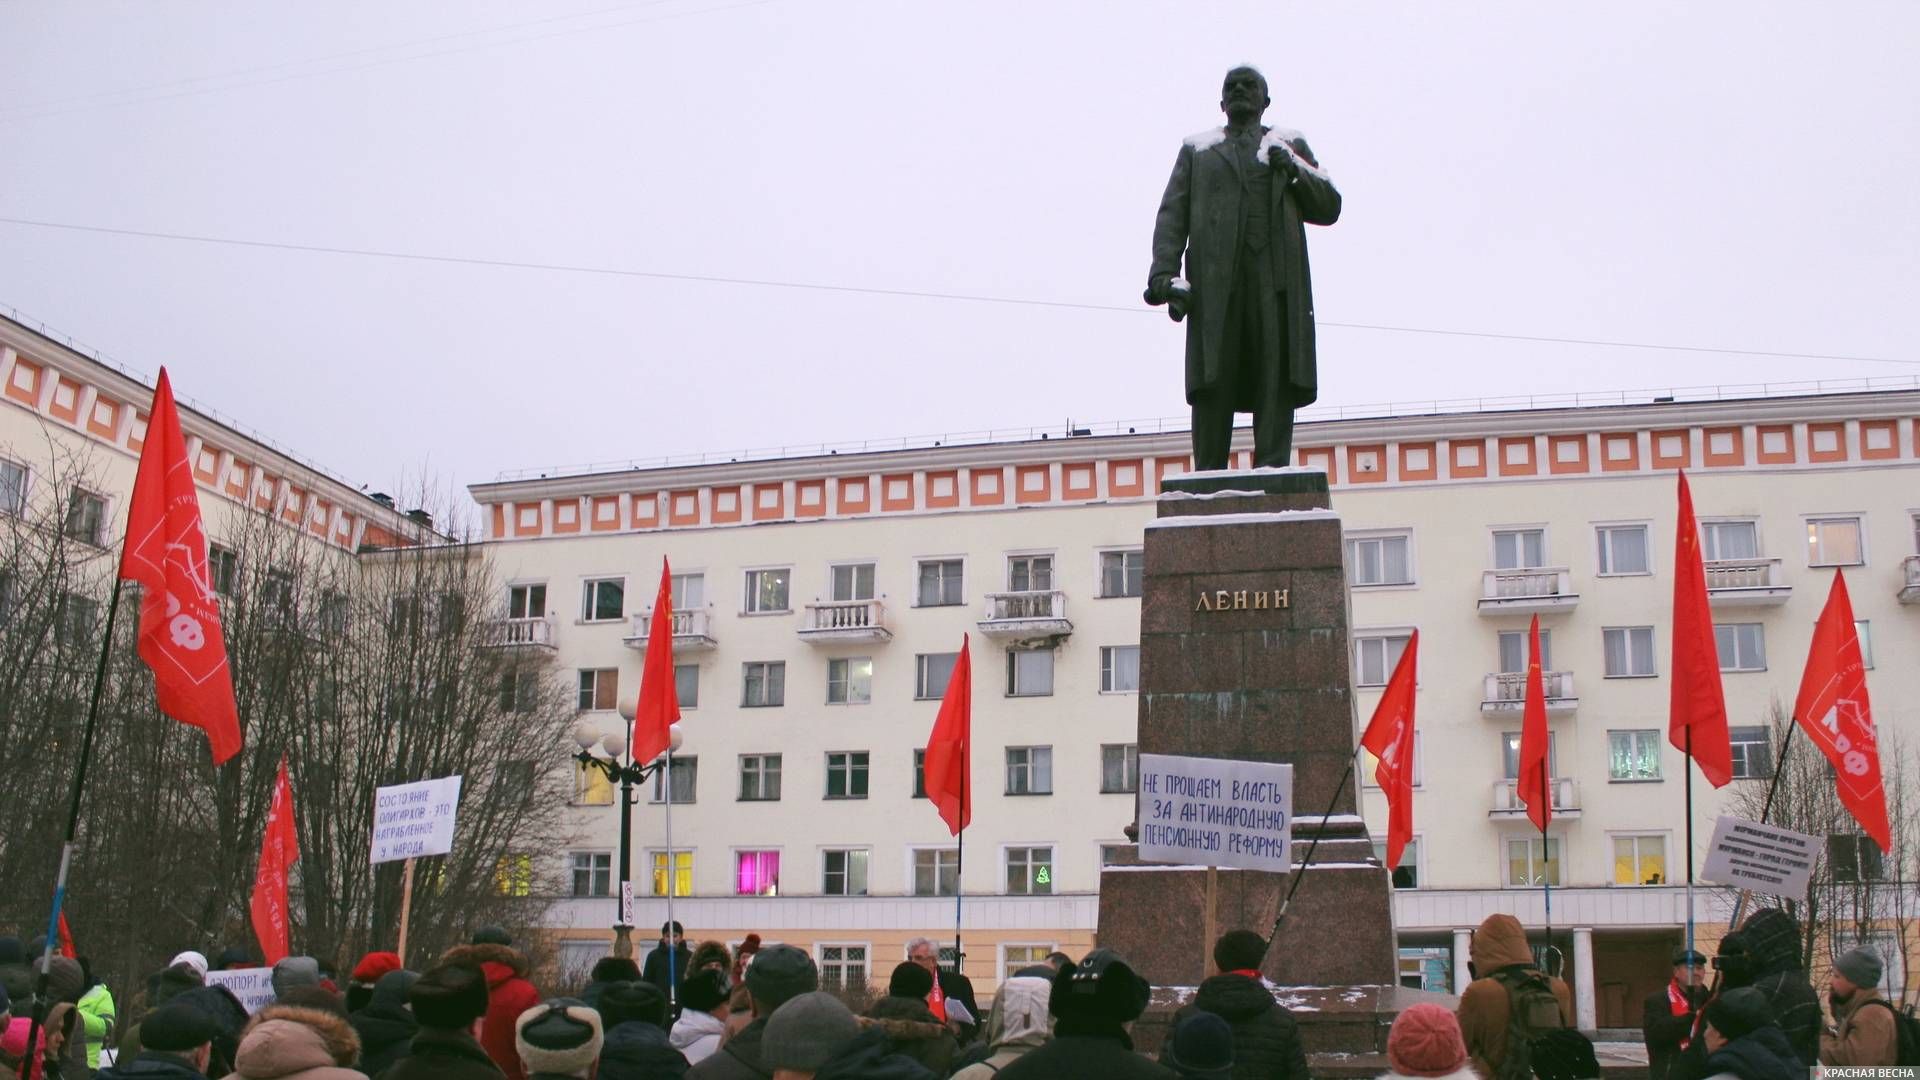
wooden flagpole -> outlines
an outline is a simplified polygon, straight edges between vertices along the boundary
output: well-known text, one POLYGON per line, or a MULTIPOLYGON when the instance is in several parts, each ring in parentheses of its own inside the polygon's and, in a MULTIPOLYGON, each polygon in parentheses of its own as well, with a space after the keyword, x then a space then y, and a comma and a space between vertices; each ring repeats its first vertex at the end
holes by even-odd
POLYGON ((406 962, 410 917, 411 897, 414 885, 415 869, 415 859, 411 856, 405 860, 403 875, 403 892, 399 926, 398 955, 404 969, 406 962))

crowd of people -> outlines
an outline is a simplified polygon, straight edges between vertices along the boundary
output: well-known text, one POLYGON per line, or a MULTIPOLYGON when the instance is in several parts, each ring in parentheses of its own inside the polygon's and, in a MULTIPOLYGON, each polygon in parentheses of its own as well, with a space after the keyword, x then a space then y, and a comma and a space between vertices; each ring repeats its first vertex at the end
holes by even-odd
MULTIPOLYGON (((40 946, 0 937, 0 1067, 27 1080, 587 1080, 1121 1080, 1186 1077, 1244 1080, 1311 1080, 1299 1024, 1261 973, 1269 942, 1250 930, 1230 930, 1212 948, 1216 973, 1176 1012, 1158 1055, 1137 1053, 1129 1029, 1148 1006, 1151 986, 1114 952, 1097 949, 1077 961, 1062 953, 1009 974, 983 1010, 967 977, 939 966, 936 943, 915 938, 871 1005, 822 989, 819 970, 808 952, 750 936, 736 950, 714 941, 690 947, 679 924, 669 923, 644 966, 613 955, 597 961, 581 994, 542 999, 527 959, 503 930, 486 927, 423 972, 408 971, 394 953, 367 954, 343 980, 315 957, 287 957, 271 970, 272 1002, 252 1013, 210 972, 249 966, 246 954, 183 952, 148 980, 138 1021, 120 1029, 112 996, 82 960, 54 956, 37 999, 33 966, 40 946), (43 1001, 38 1024, 20 1002, 43 1001)), ((1915 1022, 1879 992, 1886 965, 1870 948, 1853 949, 1836 959, 1827 998, 1830 1022, 1802 964, 1801 927, 1785 912, 1765 909, 1720 941, 1715 959, 1680 949, 1669 986, 1645 1000, 1644 1026, 1651 1080, 1801 1080, 1811 1065, 1874 1066, 1913 1064, 1915 1022)), ((1398 1013, 1385 1041, 1386 1080, 1583 1080, 1601 1075, 1592 1044, 1576 1030, 1570 988, 1538 965, 1524 926, 1502 913, 1483 921, 1470 942, 1472 979, 1455 1009, 1421 1003, 1398 1013)))

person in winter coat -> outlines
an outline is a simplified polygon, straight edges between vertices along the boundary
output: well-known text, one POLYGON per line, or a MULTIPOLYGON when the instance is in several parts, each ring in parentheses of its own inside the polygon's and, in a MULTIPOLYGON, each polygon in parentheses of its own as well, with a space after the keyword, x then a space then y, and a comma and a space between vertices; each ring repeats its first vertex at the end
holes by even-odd
POLYGON ((677 1080, 689 1071, 688 1060, 671 1044, 667 1031, 668 1001, 652 983, 637 980, 607 985, 601 996, 600 1012, 605 1032, 599 1067, 599 1080, 677 1080))
POLYGON ((1745 969, 1729 973, 1728 986, 1749 985, 1765 996, 1775 1022, 1789 1042, 1803 1067, 1811 1068, 1817 1058, 1823 1021, 1819 1000, 1803 966, 1800 927, 1792 916, 1776 908, 1757 911, 1747 918, 1737 933, 1746 960, 1736 960, 1734 965, 1745 969))
POLYGON ((1673 953, 1673 974, 1668 986, 1648 996, 1643 1003, 1643 1037, 1649 1060, 1649 1080, 1669 1080, 1680 1053, 1690 1044, 1699 1010, 1706 1002, 1709 993, 1705 985, 1707 960, 1698 952, 1682 948, 1673 953))
POLYGON ((693 1067, 688 1074, 689 1080, 764 1080, 772 1074, 772 1067, 762 1059, 768 1018, 784 1003, 818 988, 818 969, 807 952, 791 946, 780 945, 761 950, 746 970, 745 978, 751 1001, 752 1022, 732 1037, 723 1041, 720 1051, 693 1067))
POLYGON ((1829 999, 1836 1027, 1821 1036, 1819 1059, 1823 1065, 1851 1067, 1883 1067, 1898 1064, 1898 1032, 1893 1005, 1876 990, 1883 974, 1883 962, 1875 949, 1859 946, 1835 960, 1829 999))
POLYGON ((86 961, 83 957, 80 962, 90 984, 79 1000, 77 1006, 85 1041, 87 1070, 98 1071, 100 1052, 112 1038, 116 1020, 115 1002, 107 985, 94 979, 86 961))
MULTIPOLYGON (((1469 953, 1473 980, 1461 996, 1458 1012, 1459 1025, 1475 1068, 1483 1077, 1495 1077, 1507 1058, 1512 1005, 1510 991, 1495 977, 1506 972, 1540 977, 1523 927, 1515 917, 1503 913, 1488 916, 1472 936, 1469 953)), ((1572 1028, 1575 1013, 1570 988, 1559 977, 1547 980, 1559 1005, 1561 1027, 1572 1028)))
POLYGON ((360 1012, 370 1003, 376 983, 384 975, 402 968, 401 960, 395 952, 370 952, 364 956, 352 971, 345 994, 345 1006, 349 1015, 360 1012))
POLYGON ((500 1080, 503 1074, 477 1039, 489 1007, 487 976, 476 965, 444 962, 422 974, 408 992, 408 1002, 420 1027, 406 1055, 380 1074, 380 1080, 500 1080))
POLYGON ((937 1018, 944 1022, 949 1020, 944 1003, 949 999, 958 1001, 972 1019, 956 1033, 962 1042, 971 1042, 983 1012, 976 1002, 975 991, 970 979, 961 973, 941 968, 938 961, 938 946, 930 938, 913 938, 907 943, 908 959, 929 971, 936 978, 935 991, 929 998, 929 1008, 937 1018))
POLYGON ((1308 1080, 1306 1060, 1296 1021, 1286 1007, 1279 1005, 1258 969, 1268 950, 1264 937, 1250 930, 1234 930, 1220 936, 1213 949, 1213 960, 1221 973, 1203 981, 1193 1002, 1175 1015, 1175 1024, 1199 1010, 1225 1018, 1233 1031, 1234 1061, 1231 1075, 1236 1080, 1308 1080))
POLYGON ((934 975, 910 960, 897 965, 891 975, 887 994, 867 1011, 866 1016, 884 1030, 893 1049, 914 1059, 938 1076, 948 1076, 957 1046, 956 1039, 945 1023, 935 1017, 926 1002, 935 985, 934 975))
POLYGON ((893 1052, 885 1035, 879 1028, 864 1028, 844 1004, 828 993, 813 992, 796 997, 779 1007, 768 1020, 765 1039, 765 1060, 776 1080, 938 1080, 937 1076, 906 1055, 893 1052))
POLYGON ((582 994, 582 1000, 590 1007, 598 1008, 600 992, 611 983, 636 981, 641 978, 639 966, 630 958, 607 956, 599 959, 591 970, 589 981, 582 994))
POLYGON ((364 1008, 350 1016, 349 1021, 361 1040, 360 1070, 370 1076, 376 1076, 404 1056, 420 1025, 407 1005, 408 992, 419 977, 418 973, 401 969, 383 974, 374 984, 369 1002, 364 1008))
POLYGON ((1222 1017, 1206 1011, 1195 1011, 1178 1021, 1159 1061, 1187 1080, 1231 1080, 1237 1059, 1233 1029, 1222 1017))
POLYGON ((265 1007, 251 1019, 241 1037, 233 1071, 225 1080, 366 1080, 364 1074, 352 1067, 359 1059, 362 1044, 350 1024, 342 1017, 330 1011, 278 1004, 265 1007))
POLYGON ((603 1044, 602 1018, 596 1010, 568 998, 533 1007, 516 1020, 516 1045, 530 1080, 585 1080, 593 1075, 603 1044))
POLYGON ((1178 1074, 1135 1053, 1127 1028, 1145 1009, 1152 988, 1121 958, 1110 950, 1097 949, 1055 977, 1049 996, 1049 1011, 1055 1019, 1053 1040, 1016 1060, 996 1075, 1001 1080, 1166 1080, 1178 1074))
POLYGON ((678 999, 683 1011, 670 1032, 671 1045, 690 1063, 698 1063, 717 1051, 725 1034, 730 1008, 730 991, 725 970, 698 969, 681 984, 678 999))
POLYGON ((669 994, 680 978, 690 971, 692 954, 685 942, 683 928, 676 920, 662 925, 659 945, 646 956, 642 978, 657 987, 665 994, 669 994))
POLYGON ((315 958, 308 956, 287 956, 274 964, 270 977, 270 983, 277 1002, 291 991, 302 988, 320 986, 322 982, 319 963, 315 958))
POLYGON ((985 1030, 989 1054, 981 1061, 955 1072, 953 1080, 988 1080, 1017 1060, 1046 1043, 1051 1037, 1052 1022, 1048 1007, 1051 985, 1050 980, 1034 977, 1014 977, 1001 984, 996 994, 985 1030))
POLYGON ((686 968, 678 974, 682 982, 693 972, 710 968, 726 973, 732 967, 732 957, 725 944, 719 941, 710 940, 701 943, 692 951, 686 968))
POLYGON ((745 971, 761 947, 762 941, 758 934, 750 932, 735 951, 730 979, 732 994, 729 1002, 728 1039, 752 1021, 752 1003, 745 984, 745 971))
POLYGON ((525 1080, 515 1039, 515 1026, 520 1015, 540 1002, 540 996, 527 977, 529 967, 524 955, 505 944, 483 943, 457 947, 445 954, 444 962, 478 966, 486 976, 489 993, 487 1010, 479 1039, 494 1062, 510 1080, 525 1080))
POLYGON ((1707 1052, 1706 1069, 1712 1080, 1804 1080, 1807 1073, 1781 1028, 1775 1024, 1765 994, 1756 988, 1744 987, 1725 992, 1706 1006, 1702 1041, 1707 1052))
POLYGON ((1387 1056, 1390 1069, 1380 1080, 1401 1080, 1406 1077, 1424 1080, 1478 1080, 1470 1065, 1468 1053, 1458 1020, 1452 1012, 1441 1006, 1422 1003, 1411 1006, 1397 1017, 1388 1035, 1387 1056))
POLYGON ((173 1002, 152 1011, 142 1021, 147 1033, 147 1047, 135 1056, 123 1054, 113 1065, 100 1071, 98 1080, 206 1080, 216 1027, 212 1019, 189 1003, 173 1002))
MULTIPOLYGON (((168 967, 148 977, 146 1002, 149 1012, 171 1001, 186 991, 200 988, 204 982, 186 964, 168 967)), ((135 1022, 122 1033, 117 1046, 117 1059, 129 1062, 140 1055, 143 1048, 142 1022, 135 1022)))

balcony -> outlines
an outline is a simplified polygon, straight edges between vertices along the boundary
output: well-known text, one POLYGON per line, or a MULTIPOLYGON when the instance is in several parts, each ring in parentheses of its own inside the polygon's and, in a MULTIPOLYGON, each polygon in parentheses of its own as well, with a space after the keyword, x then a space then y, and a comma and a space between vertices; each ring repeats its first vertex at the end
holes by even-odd
POLYGON ((1704 568, 1710 603, 1716 606, 1770 606, 1784 604, 1791 596, 1791 588, 1781 577, 1781 559, 1752 558, 1705 561, 1704 568))
POLYGON ((1903 561, 1904 584, 1897 596, 1901 604, 1920 604, 1920 554, 1907 556, 1903 561))
MULTIPOLYGON (((1526 674, 1522 672, 1502 672, 1486 674, 1481 708, 1484 714, 1499 715, 1521 711, 1524 706, 1526 690, 1526 674)), ((1573 711, 1579 706, 1572 673, 1565 671, 1550 671, 1541 673, 1548 713, 1564 713, 1573 711)))
POLYGON ((1544 567, 1484 571, 1482 595, 1477 605, 1482 615, 1499 615, 1567 611, 1578 605, 1579 596, 1572 589, 1569 569, 1564 567, 1544 567))
POLYGON ((1066 616, 1065 593, 1059 590, 988 593, 985 615, 978 625, 983 636, 1012 643, 1054 643, 1071 634, 1073 626, 1066 616))
POLYGON ((504 618, 491 620, 485 625, 481 645, 487 648, 541 648, 551 650, 556 648, 554 619, 550 616, 540 617, 504 618))
MULTIPOLYGON (((1573 819, 1580 816, 1578 781, 1567 777, 1550 778, 1552 801, 1552 814, 1554 818, 1573 819)), ((1497 819, 1518 817, 1524 819, 1527 808, 1517 795, 1517 780, 1501 780, 1494 784, 1489 818, 1497 819)))
POLYGON ((844 601, 816 602, 805 605, 802 624, 797 632, 803 640, 818 643, 856 642, 887 642, 893 635, 885 623, 883 603, 877 599, 844 601))
MULTIPOLYGON (((675 609, 671 614, 673 633, 673 650, 674 654, 710 651, 716 647, 717 643, 711 632, 710 615, 708 609, 675 609)), ((651 611, 632 616, 631 631, 623 640, 630 648, 645 650, 650 632, 651 611)))

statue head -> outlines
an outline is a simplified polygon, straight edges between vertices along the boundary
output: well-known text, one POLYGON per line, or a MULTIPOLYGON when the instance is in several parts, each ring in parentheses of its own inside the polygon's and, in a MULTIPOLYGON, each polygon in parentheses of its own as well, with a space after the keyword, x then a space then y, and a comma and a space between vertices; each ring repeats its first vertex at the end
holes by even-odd
POLYGON ((1270 104, 1268 85, 1263 75, 1252 66, 1240 66, 1229 71, 1224 79, 1220 106, 1230 123, 1240 124, 1258 121, 1270 104))

